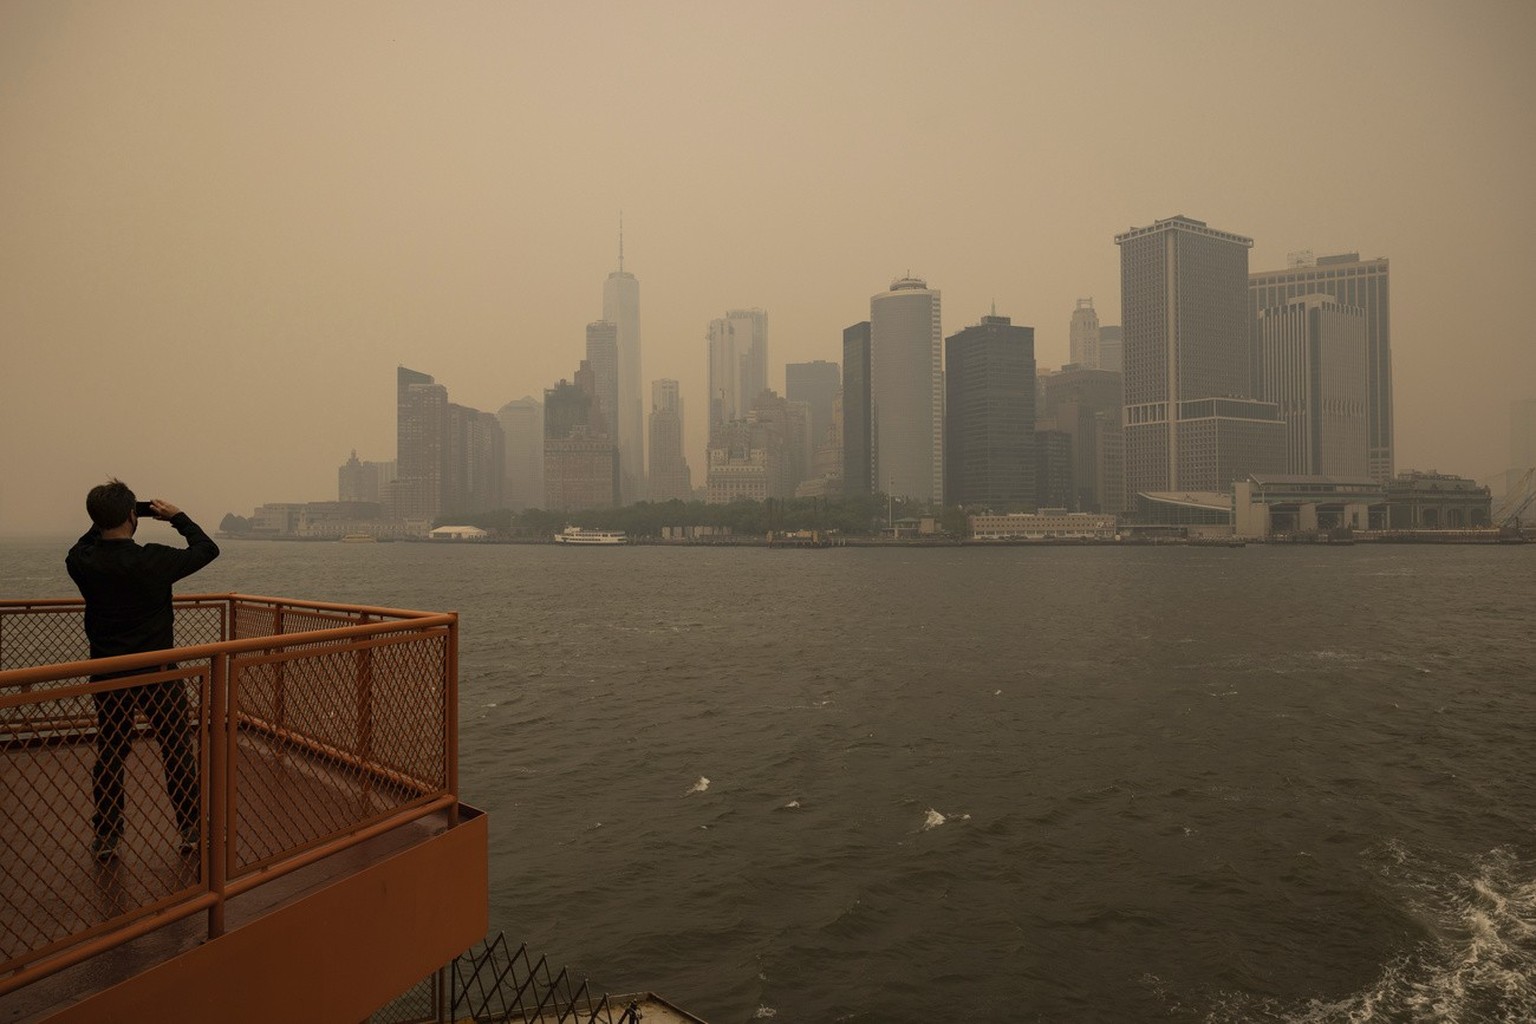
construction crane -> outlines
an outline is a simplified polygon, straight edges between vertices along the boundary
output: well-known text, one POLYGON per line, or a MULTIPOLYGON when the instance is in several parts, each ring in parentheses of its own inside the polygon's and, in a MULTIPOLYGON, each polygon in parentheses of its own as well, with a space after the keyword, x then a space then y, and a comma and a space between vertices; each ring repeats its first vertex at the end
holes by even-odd
POLYGON ((1495 526, 1519 529, 1519 520, 1536 502, 1536 466, 1527 469, 1515 485, 1510 487, 1504 498, 1492 514, 1492 521, 1495 526))

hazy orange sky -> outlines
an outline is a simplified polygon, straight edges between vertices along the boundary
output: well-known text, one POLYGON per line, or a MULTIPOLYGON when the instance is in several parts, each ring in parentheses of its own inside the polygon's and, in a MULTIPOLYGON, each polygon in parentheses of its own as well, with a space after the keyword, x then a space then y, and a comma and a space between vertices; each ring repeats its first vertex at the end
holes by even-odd
POLYGON ((1536 355, 1529 310, 1536 218, 1536 3, 1018 3, 275 3, 6 1, 0 21, 0 533, 83 529, 83 493, 110 474, 181 505, 207 525, 263 502, 333 499, 342 460, 394 458, 394 367, 431 372, 457 402, 491 410, 572 375, 616 257, 619 209, 624 213, 626 266, 640 281, 645 378, 682 381, 695 483, 702 482, 707 322, 730 308, 760 306, 769 312, 771 384, 782 389, 784 362, 840 358, 841 328, 868 316, 868 298, 908 271, 942 290, 945 335, 996 309, 1035 329, 1040 366, 1064 363, 1074 300, 1091 295, 1105 324, 1119 319, 1117 232, 1180 212, 1255 238, 1251 269, 1282 267, 1291 249, 1390 257, 1398 465, 1487 477, 1506 468, 1509 403, 1536 394, 1536 355))

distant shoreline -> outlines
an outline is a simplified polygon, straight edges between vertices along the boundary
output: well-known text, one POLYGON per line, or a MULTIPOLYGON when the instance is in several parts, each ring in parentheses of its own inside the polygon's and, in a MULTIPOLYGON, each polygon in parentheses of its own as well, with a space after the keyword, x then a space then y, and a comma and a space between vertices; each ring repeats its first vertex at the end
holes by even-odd
MULTIPOLYGON (((841 538, 822 544, 751 537, 680 540, 654 538, 632 539, 626 544, 605 547, 718 548, 741 547, 781 549, 888 548, 908 550, 931 549, 1027 547, 1098 547, 1123 548, 1170 547, 1238 548, 1250 545, 1290 547, 1346 547, 1359 545, 1496 546, 1517 547, 1532 541, 1529 536, 1507 537, 1496 532, 1474 533, 1456 531, 1424 531, 1358 535, 1347 539, 1288 537, 1263 539, 1162 537, 1116 539, 1060 538, 994 540, 841 538)), ((414 538, 390 538, 379 542, 444 546, 483 545, 571 546, 555 544, 551 538, 480 538, 450 541, 414 538)), ((221 541, 320 543, 341 543, 340 537, 256 536, 220 532, 214 536, 221 541)))

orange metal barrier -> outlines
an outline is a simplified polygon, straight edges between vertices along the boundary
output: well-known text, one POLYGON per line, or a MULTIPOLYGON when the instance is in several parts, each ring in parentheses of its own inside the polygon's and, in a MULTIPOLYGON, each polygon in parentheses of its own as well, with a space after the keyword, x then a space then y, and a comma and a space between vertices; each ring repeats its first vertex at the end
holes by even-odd
POLYGON ((180 918, 206 910, 210 938, 223 933, 226 899, 409 821, 457 807, 457 616, 226 593, 176 599, 177 648, 89 661, 80 600, 0 601, 0 995, 180 918))

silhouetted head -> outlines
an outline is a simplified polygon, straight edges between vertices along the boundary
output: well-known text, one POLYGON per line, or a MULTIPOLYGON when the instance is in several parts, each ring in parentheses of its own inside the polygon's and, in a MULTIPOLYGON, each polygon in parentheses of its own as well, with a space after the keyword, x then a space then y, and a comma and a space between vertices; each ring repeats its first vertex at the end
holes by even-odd
POLYGON ((134 492, 125 484, 114 478, 91 489, 86 500, 87 511, 93 523, 101 530, 109 530, 125 525, 133 514, 136 498, 134 492))

